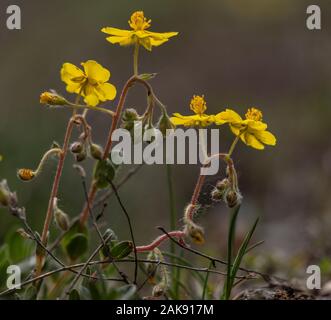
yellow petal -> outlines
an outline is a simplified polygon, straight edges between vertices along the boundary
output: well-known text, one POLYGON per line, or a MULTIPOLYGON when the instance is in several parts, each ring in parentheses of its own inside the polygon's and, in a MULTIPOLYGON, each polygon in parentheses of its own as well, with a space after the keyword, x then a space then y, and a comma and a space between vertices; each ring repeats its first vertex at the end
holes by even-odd
POLYGON ((237 125, 231 124, 229 125, 231 130, 235 136, 237 136, 240 134, 240 130, 243 128, 239 125, 239 126, 237 125))
POLYGON ((98 97, 101 101, 112 100, 116 97, 116 87, 113 85, 109 83, 105 83, 103 84, 98 86, 94 89, 97 91, 98 95, 98 97))
POLYGON ((82 63, 82 65, 89 80, 94 80, 95 82, 99 82, 103 83, 108 81, 110 77, 110 73, 107 69, 103 68, 100 64, 93 60, 89 60, 84 63, 82 63))
POLYGON ((125 37, 130 36, 130 35, 132 32, 128 30, 124 30, 116 28, 110 27, 105 27, 101 29, 101 31, 107 34, 115 36, 125 37))
POLYGON ((99 102, 99 101, 98 97, 94 94, 90 94, 90 95, 85 96, 84 100, 86 104, 92 106, 96 106, 99 102))
POLYGON ((276 145, 276 138, 271 132, 265 131, 257 131, 254 133, 257 139, 263 143, 268 145, 272 145, 272 146, 276 145))
POLYGON ((72 82, 72 79, 80 79, 84 80, 84 72, 76 66, 70 63, 64 63, 61 69, 61 77, 62 81, 68 84, 72 82))
POLYGON ((226 109, 225 111, 218 113, 215 117, 215 121, 217 125, 217 123, 221 123, 221 124, 226 122, 233 123, 239 123, 243 121, 239 114, 238 114, 234 111, 230 109, 226 109))
POLYGON ((117 44, 117 43, 122 46, 128 46, 134 44, 134 41, 131 36, 126 37, 118 36, 109 36, 111 37, 107 37, 106 40, 113 44, 117 44))
POLYGON ((178 35, 178 32, 170 32, 158 33, 149 31, 145 31, 145 32, 148 36, 154 38, 152 39, 159 40, 168 39, 177 35, 178 35))
POLYGON ((264 149, 264 145, 252 134, 251 134, 248 132, 246 132, 245 135, 244 139, 245 139, 247 145, 259 150, 263 150, 264 149))
POLYGON ((244 120, 243 123, 247 125, 250 128, 248 129, 259 130, 266 130, 267 126, 267 124, 260 121, 248 120, 244 120))
POLYGON ((66 89, 69 93, 75 93, 79 94, 81 92, 82 84, 80 83, 71 82, 67 84, 66 89))

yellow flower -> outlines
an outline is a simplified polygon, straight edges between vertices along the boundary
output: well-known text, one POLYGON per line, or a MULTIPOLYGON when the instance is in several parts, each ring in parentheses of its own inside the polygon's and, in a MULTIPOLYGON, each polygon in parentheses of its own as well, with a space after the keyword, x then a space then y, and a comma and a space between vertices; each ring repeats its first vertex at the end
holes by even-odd
POLYGON ((245 116, 245 119, 242 119, 241 116, 231 109, 227 109, 219 114, 215 115, 215 124, 220 125, 228 122, 232 131, 236 136, 240 136, 241 140, 247 145, 260 150, 264 149, 264 145, 276 145, 276 139, 274 135, 268 131, 266 131, 268 125, 262 122, 262 112, 256 108, 249 108, 245 116))
POLYGON ((95 61, 93 60, 89 60, 81 64, 83 67, 84 71, 80 69, 74 65, 70 63, 64 63, 61 70, 61 78, 67 85, 66 90, 71 93, 76 93, 84 97, 85 103, 91 106, 96 106, 100 101, 113 100, 116 95, 116 90, 115 86, 107 82, 110 77, 110 72, 95 61))
POLYGON ((172 118, 170 118, 171 122, 175 125, 192 126, 202 126, 204 127, 209 125, 214 122, 214 116, 205 114, 206 109, 207 109, 205 100, 203 95, 201 96, 194 95, 192 99, 190 104, 190 108, 195 114, 196 115, 186 116, 182 115, 178 113, 174 113, 172 118))
POLYGON ((132 13, 131 18, 128 22, 132 30, 124 30, 111 27, 105 27, 100 30, 105 33, 111 35, 106 38, 110 43, 114 44, 118 43, 119 45, 124 46, 132 45, 137 43, 140 45, 144 46, 147 50, 151 51, 153 46, 159 46, 168 41, 170 37, 176 36, 179 32, 172 32, 160 33, 152 32, 147 30, 151 25, 151 20, 147 20, 142 10, 132 13))

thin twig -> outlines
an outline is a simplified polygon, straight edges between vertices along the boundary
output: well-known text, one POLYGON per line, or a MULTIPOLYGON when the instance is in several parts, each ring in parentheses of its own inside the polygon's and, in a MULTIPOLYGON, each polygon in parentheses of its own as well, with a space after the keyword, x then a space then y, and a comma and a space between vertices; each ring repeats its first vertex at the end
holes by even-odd
POLYGON ((127 219, 127 220, 129 227, 131 238, 134 248, 135 263, 134 278, 134 284, 136 284, 137 280, 138 270, 138 266, 137 259, 138 261, 136 245, 131 222, 131 219, 123 203, 115 186, 113 182, 109 179, 108 178, 108 183, 110 184, 119 203, 127 219))
MULTIPOLYGON (((137 166, 128 172, 116 185, 117 190, 118 190, 133 176, 144 166, 144 163, 137 166)), ((109 189, 107 192, 94 202, 93 207, 94 208, 97 206, 101 205, 109 199, 114 193, 112 189, 109 189)))

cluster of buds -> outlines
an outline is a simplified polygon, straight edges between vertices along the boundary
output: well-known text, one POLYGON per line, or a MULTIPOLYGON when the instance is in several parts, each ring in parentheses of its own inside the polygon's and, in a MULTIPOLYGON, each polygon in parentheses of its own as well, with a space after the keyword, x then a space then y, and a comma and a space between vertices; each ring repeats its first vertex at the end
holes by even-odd
POLYGON ((87 158, 88 152, 91 156, 91 157, 97 160, 101 160, 103 155, 103 149, 101 146, 91 142, 87 145, 86 141, 76 141, 72 143, 70 147, 70 151, 75 155, 75 158, 77 162, 81 162, 85 160, 87 158))
POLYGON ((239 190, 238 186, 237 175, 233 166, 230 171, 230 169, 228 166, 227 171, 227 177, 217 182, 215 187, 211 193, 211 197, 214 202, 224 201, 229 208, 233 208, 241 204, 242 196, 239 190))

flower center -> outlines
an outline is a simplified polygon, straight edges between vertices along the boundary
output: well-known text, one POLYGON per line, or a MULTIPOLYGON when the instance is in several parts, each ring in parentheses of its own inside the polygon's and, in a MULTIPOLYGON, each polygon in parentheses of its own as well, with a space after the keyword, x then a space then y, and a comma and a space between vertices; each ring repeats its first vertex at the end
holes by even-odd
POLYGON ((191 101, 190 105, 190 109, 195 113, 200 115, 204 113, 207 108, 206 103, 204 99, 204 95, 200 96, 194 95, 191 101))
POLYGON ((150 27, 151 25, 151 20, 147 20, 145 16, 143 11, 137 11, 132 14, 129 23, 130 27, 136 31, 139 31, 144 30, 150 27))
POLYGON ((263 116, 262 112, 258 109, 253 107, 254 108, 249 108, 246 114, 245 115, 246 119, 249 120, 258 121, 262 121, 263 116))

